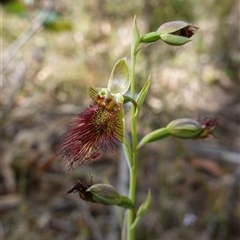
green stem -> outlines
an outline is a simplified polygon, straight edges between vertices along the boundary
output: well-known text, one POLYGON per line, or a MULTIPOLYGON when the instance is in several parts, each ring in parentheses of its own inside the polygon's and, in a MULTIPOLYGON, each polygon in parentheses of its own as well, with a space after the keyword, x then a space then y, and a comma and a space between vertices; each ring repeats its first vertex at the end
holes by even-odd
POLYGON ((130 169, 132 165, 132 153, 128 140, 127 141, 126 136, 124 139, 123 148, 125 155, 128 165, 129 170, 130 169))
MULTIPOLYGON (((130 173, 129 186, 129 198, 133 201, 131 202, 135 203, 136 190, 137 182, 137 130, 137 118, 135 115, 135 108, 132 104, 131 111, 131 121, 132 141, 132 163, 129 169, 130 173)), ((131 51, 131 76, 130 74, 131 81, 131 96, 134 100, 135 94, 135 71, 136 59, 136 55, 135 51, 131 51)), ((130 240, 134 240, 135 238, 135 228, 131 228, 131 226, 134 221, 134 211, 130 210, 129 211, 128 217, 127 234, 127 239, 130 240)))

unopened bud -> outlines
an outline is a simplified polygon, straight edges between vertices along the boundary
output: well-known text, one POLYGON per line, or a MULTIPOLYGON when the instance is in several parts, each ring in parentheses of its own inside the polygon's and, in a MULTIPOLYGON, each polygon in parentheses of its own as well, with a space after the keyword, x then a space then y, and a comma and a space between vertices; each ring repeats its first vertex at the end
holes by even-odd
POLYGON ((207 137, 212 134, 212 132, 215 128, 215 127, 219 125, 219 121, 218 118, 208 118, 202 121, 198 121, 193 119, 184 118, 182 119, 177 119, 169 123, 166 128, 167 128, 170 134, 171 135, 178 138, 186 138, 184 139, 193 138, 203 138, 207 137))
POLYGON ((107 205, 117 205, 121 202, 121 198, 120 195, 114 187, 110 185, 106 184, 95 184, 86 190, 86 191, 91 193, 92 195, 93 200, 98 203, 101 203, 107 205))
POLYGON ((118 193, 118 191, 112 186, 108 184, 96 184, 92 185, 85 182, 82 182, 78 180, 78 181, 66 194, 78 192, 80 197, 82 200, 91 202, 100 203, 106 205, 116 205, 131 209, 134 209, 135 207, 133 203, 129 198, 118 193))
POLYGON ((159 33, 161 40, 162 40, 168 44, 178 46, 183 45, 188 42, 191 41, 191 37, 198 29, 198 27, 196 27, 191 24, 181 21, 170 21, 172 22, 167 22, 161 25, 157 31, 159 33))
POLYGON ((66 194, 78 192, 81 199, 85 201, 95 202, 104 204, 109 205, 115 204, 114 205, 121 203, 121 196, 113 186, 106 184, 99 184, 91 185, 85 182, 79 181, 78 179, 78 181, 66 194))
POLYGON ((182 119, 178 119, 174 120, 168 124, 166 128, 167 128, 170 134, 171 135, 175 137, 182 138, 194 138, 198 136, 203 130, 203 129, 201 125, 198 121, 192 119, 184 118, 182 119))

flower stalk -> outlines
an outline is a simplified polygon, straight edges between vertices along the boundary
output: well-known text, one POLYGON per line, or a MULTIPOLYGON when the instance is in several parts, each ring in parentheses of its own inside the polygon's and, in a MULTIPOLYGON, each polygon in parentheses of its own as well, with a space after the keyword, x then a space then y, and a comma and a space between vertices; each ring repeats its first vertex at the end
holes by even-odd
MULTIPOLYGON (((131 140, 131 151, 132 149, 131 156, 132 156, 131 163, 129 169, 129 200, 130 198, 133 203, 135 203, 136 192, 137 180, 137 171, 138 167, 137 156, 138 158, 137 151, 137 115, 135 115, 135 109, 133 105, 131 107, 131 133, 132 131, 131 140)), ((136 16, 133 21, 132 39, 131 48, 131 65, 130 80, 131 98, 133 98, 134 100, 135 94, 135 70, 137 54, 137 50, 140 40, 140 36, 138 28, 136 22, 136 16)), ((134 211, 130 210, 129 211, 128 215, 127 230, 127 240, 131 240, 135 239, 135 228, 131 228, 132 225, 134 221, 134 211)))
POLYGON ((140 110, 150 87, 150 75, 135 100, 135 70, 137 57, 137 53, 144 48, 139 44, 146 44, 145 47, 159 40, 171 45, 178 46, 186 44, 194 34, 199 29, 191 24, 180 21, 174 21, 162 24, 157 31, 140 36, 135 17, 133 21, 132 39, 131 46, 131 64, 129 69, 125 58, 119 60, 114 66, 109 79, 107 87, 103 88, 95 88, 91 87, 89 90, 90 97, 94 100, 95 105, 89 107, 72 121, 70 129, 65 134, 59 147, 59 153, 65 157, 70 169, 75 163, 82 164, 99 156, 102 150, 115 150, 120 142, 122 143, 129 169, 129 191, 128 196, 123 196, 112 186, 108 184, 89 184, 79 181, 66 193, 78 192, 81 199, 85 201, 107 205, 115 205, 128 209, 127 219, 126 234, 127 240, 134 240, 136 227, 150 206, 151 200, 151 193, 149 189, 147 199, 136 209, 136 194, 138 170, 138 149, 149 143, 163 139, 170 136, 183 139, 208 137, 219 123, 218 118, 209 118, 199 121, 187 118, 177 119, 172 121, 165 127, 153 131, 148 134, 138 141, 137 134, 137 123, 140 110), (123 104, 131 101, 131 138, 129 143, 125 135, 124 116, 123 104), (123 95, 128 91, 130 86, 130 96, 123 95))

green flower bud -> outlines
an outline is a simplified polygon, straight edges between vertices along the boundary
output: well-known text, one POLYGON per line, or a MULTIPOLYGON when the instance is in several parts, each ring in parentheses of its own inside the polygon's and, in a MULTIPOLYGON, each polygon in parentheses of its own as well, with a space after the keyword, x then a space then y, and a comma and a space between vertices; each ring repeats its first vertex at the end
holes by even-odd
POLYGON ((91 193, 93 198, 94 202, 101 203, 107 205, 119 205, 117 204, 121 203, 121 196, 114 187, 108 184, 95 184, 86 190, 86 191, 91 193))
POLYGON ((184 119, 178 119, 174 120, 168 124, 166 128, 167 128, 170 134, 171 135, 178 138, 196 138, 203 130, 203 128, 199 122, 195 120, 186 118, 182 118, 184 119))
POLYGON ((97 184, 93 185, 85 191, 91 193, 94 202, 99 203, 106 205, 116 205, 127 208, 132 209, 136 208, 135 207, 133 203, 128 197, 124 196, 117 192, 117 190, 112 186, 108 184, 97 184))
POLYGON ((152 43, 158 41, 160 38, 160 36, 158 32, 151 32, 146 34, 140 38, 140 43, 152 43))
POLYGON ((138 145, 138 149, 147 144, 151 142, 157 141, 161 139, 165 138, 169 136, 186 139, 195 138, 205 138, 211 135, 213 135, 213 131, 219 124, 219 120, 216 116, 215 118, 207 118, 201 121, 199 121, 192 119, 186 118, 178 119, 174 120, 168 124, 165 128, 161 128, 151 132, 142 138, 138 145))
POLYGON ((112 186, 108 184, 96 184, 92 185, 85 182, 82 182, 78 180, 78 182, 66 193, 68 194, 78 192, 80 197, 82 200, 91 202, 100 203, 106 205, 116 205, 134 210, 135 209, 135 205, 134 204, 129 198, 118 193, 116 189, 112 186))
POLYGON ((194 26, 191 24, 181 21, 170 21, 172 22, 168 22, 161 25, 157 31, 160 36, 161 40, 167 43, 168 44, 178 46, 183 45, 188 42, 191 41, 191 37, 198 29, 198 27, 194 26))
POLYGON ((166 128, 167 128, 170 134, 171 135, 175 137, 182 138, 205 138, 209 136, 209 135, 213 135, 212 132, 219 124, 219 119, 216 117, 212 118, 207 118, 203 120, 199 121, 191 119, 186 118, 180 119, 175 120, 169 123, 166 128))

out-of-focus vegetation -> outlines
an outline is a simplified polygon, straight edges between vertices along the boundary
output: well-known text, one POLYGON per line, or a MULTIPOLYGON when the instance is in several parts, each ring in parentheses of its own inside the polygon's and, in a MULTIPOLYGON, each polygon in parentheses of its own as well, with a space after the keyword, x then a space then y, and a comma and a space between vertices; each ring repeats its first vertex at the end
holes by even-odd
MULTIPOLYGON (((1 214, 0 230, 2 239, 12 240, 53 239, 59 240, 72 239, 105 239, 114 240, 120 238, 121 213, 120 209, 83 202, 76 194, 65 195, 78 179, 84 179, 89 182, 92 174, 94 183, 108 181, 124 194, 126 190, 127 172, 122 159, 121 147, 116 153, 107 153, 90 164, 90 169, 87 164, 69 173, 59 158, 55 158, 55 148, 72 118, 92 103, 88 93, 88 87, 105 87, 113 65, 120 58, 130 56, 132 18, 136 15, 141 34, 155 30, 164 22, 172 20, 182 20, 193 23, 200 28, 193 38, 192 42, 182 47, 174 47, 158 42, 141 51, 137 66, 137 78, 139 90, 150 73, 152 77, 151 88, 141 114, 139 126, 139 137, 158 127, 164 126, 173 119, 184 117, 200 118, 218 115, 221 119, 221 125, 217 130, 213 138, 200 141, 179 141, 172 138, 148 145, 141 150, 139 172, 138 203, 143 202, 150 187, 153 200, 150 209, 138 227, 137 240, 159 239, 164 240, 211 240, 239 239, 240 208, 239 203, 239 126, 239 18, 239 2, 235 0, 223 1, 210 0, 204 1, 179 0, 121 1, 66 1, 43 0, 1 1, 2 41, 2 64, 1 101, 2 113, 0 186, 1 214)), ((126 125, 129 132, 128 108, 126 110, 126 125)))

